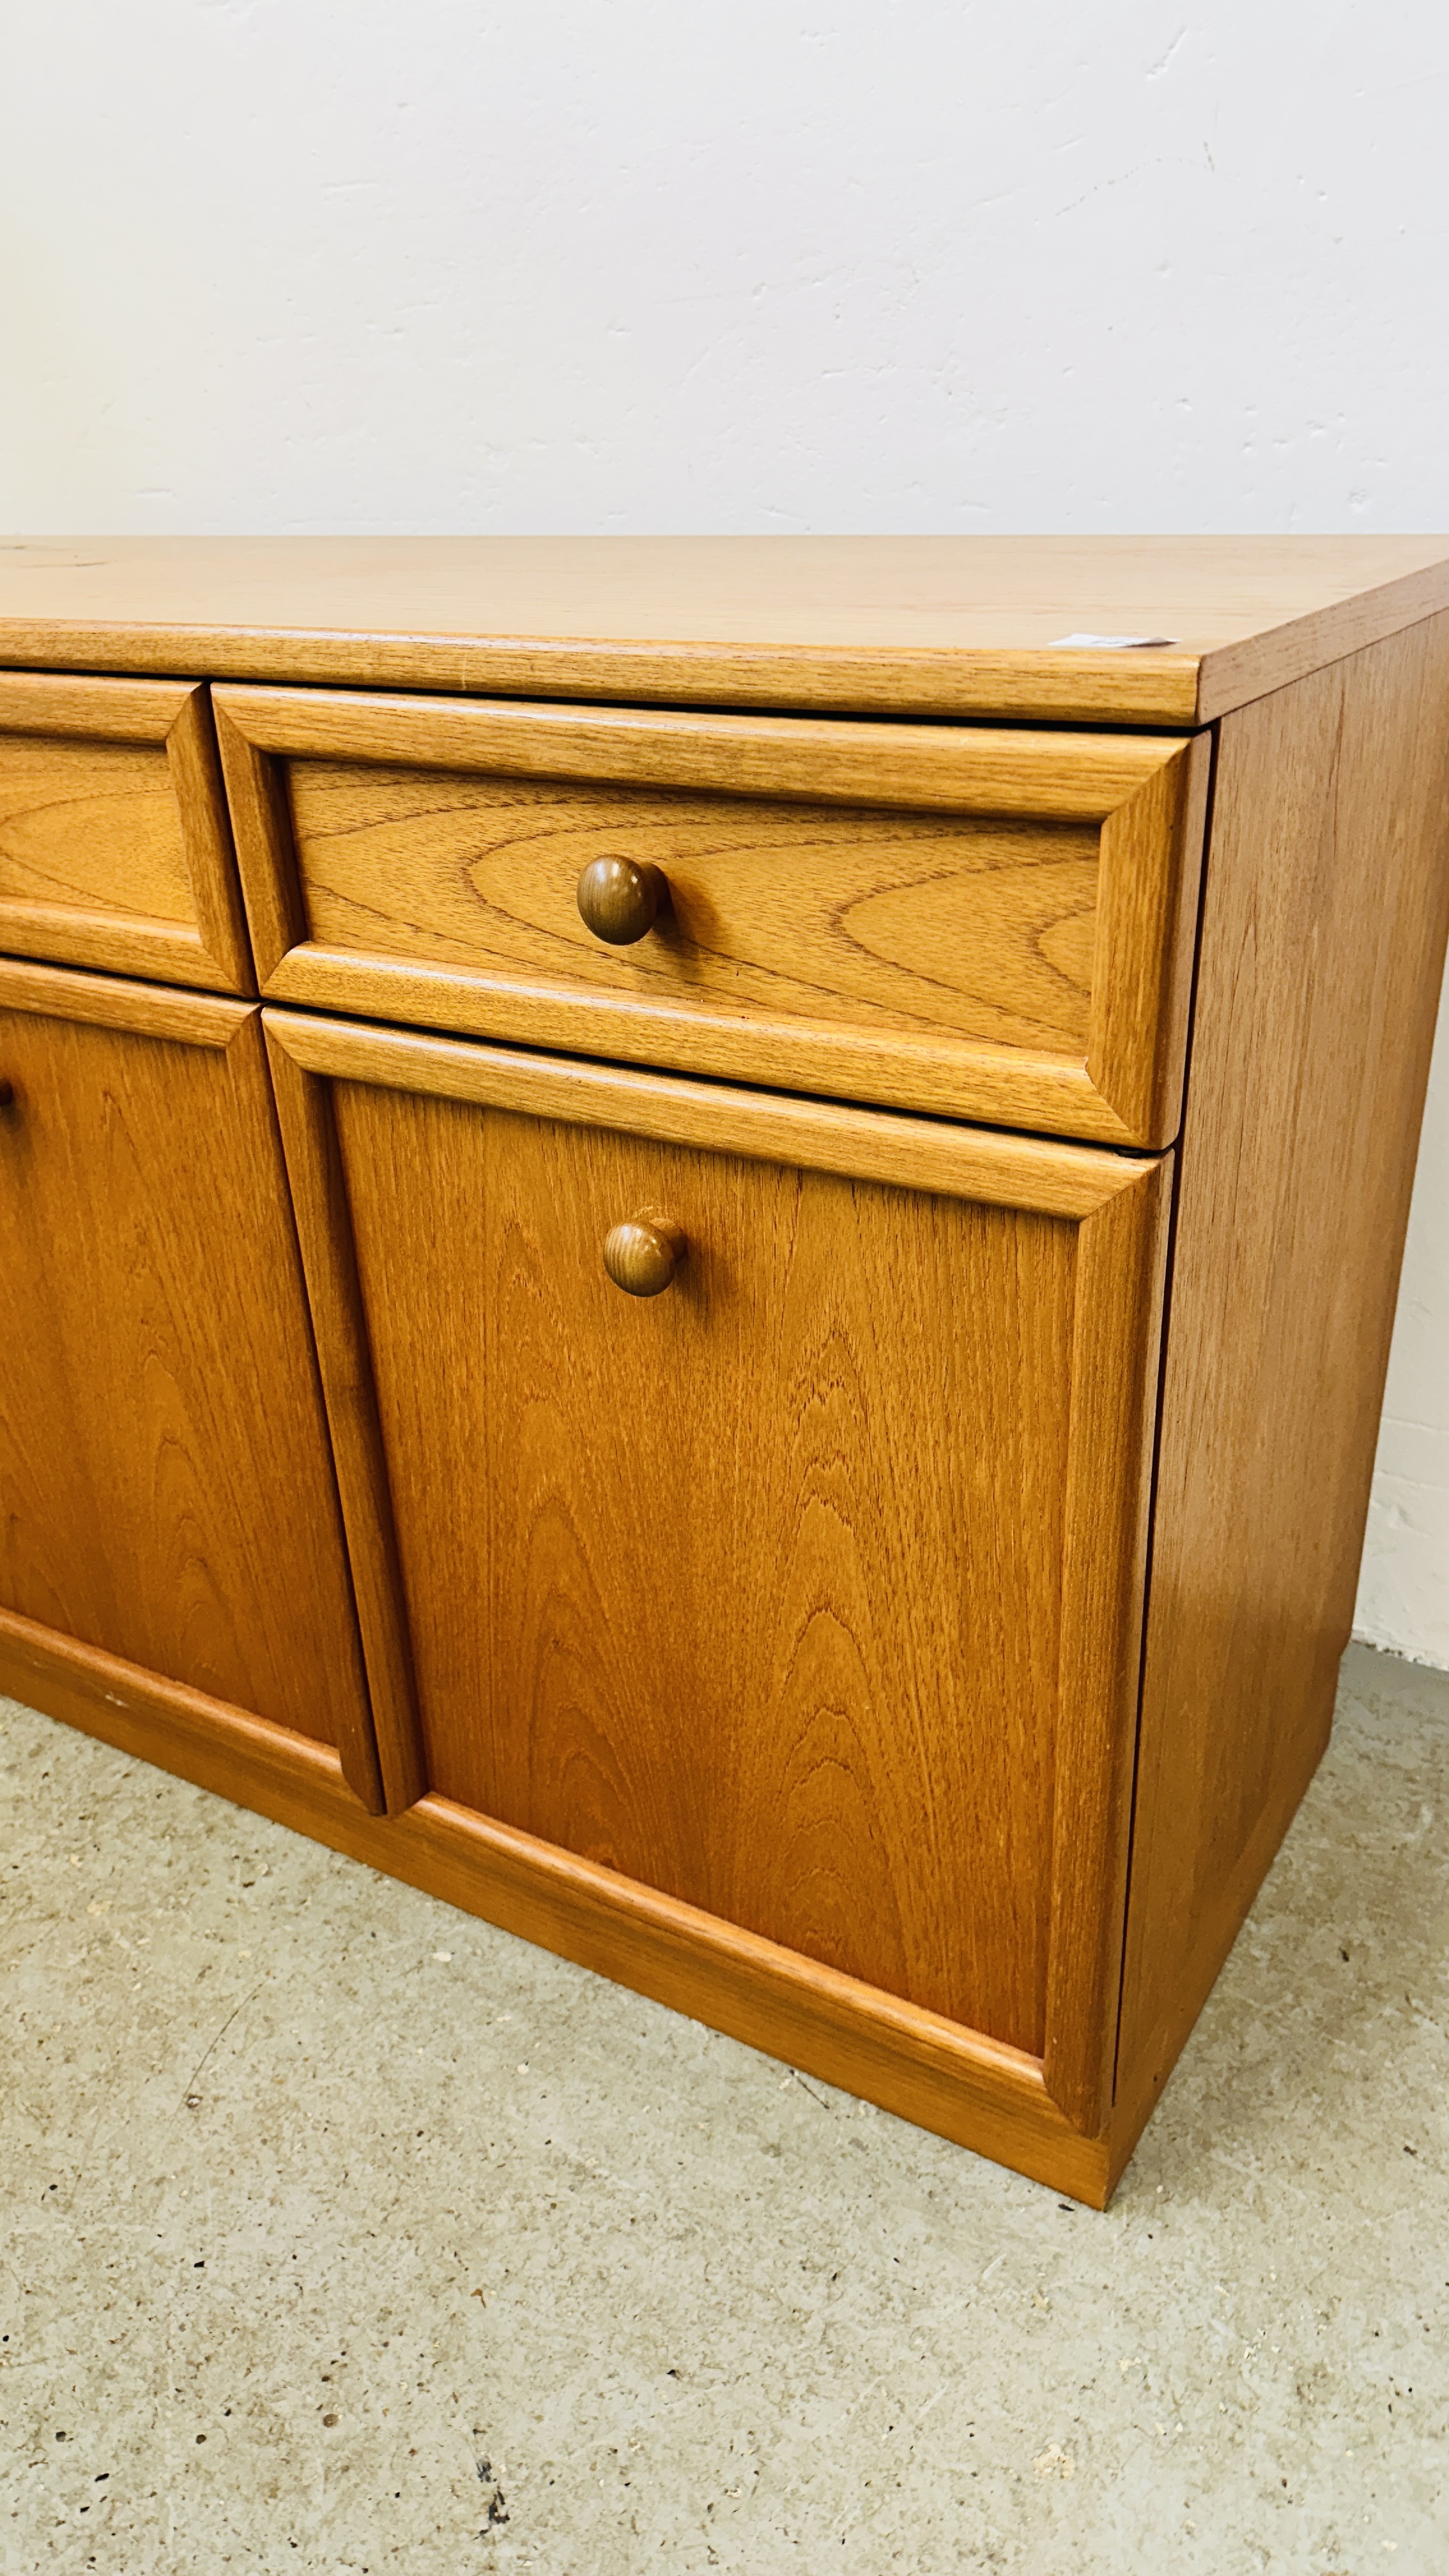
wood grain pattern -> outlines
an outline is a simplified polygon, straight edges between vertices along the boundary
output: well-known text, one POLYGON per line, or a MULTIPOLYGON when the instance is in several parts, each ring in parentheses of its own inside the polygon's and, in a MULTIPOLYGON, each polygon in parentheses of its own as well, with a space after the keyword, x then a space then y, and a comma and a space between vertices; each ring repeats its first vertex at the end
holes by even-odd
POLYGON ((1145 1166, 1136 1158, 1053 1142, 657 1076, 609 1065, 580 1062, 267 1008, 264 1016, 269 1035, 302 1069, 321 1075, 440 1096, 596 1128, 627 1130, 668 1143, 746 1153, 751 1157, 1064 1217, 1085 1218, 1134 1185, 1145 1166))
POLYGON ((1442 537, 1137 537, 118 539, 13 542, 0 557, 0 657, 14 665, 115 670, 207 669, 214 677, 483 693, 1097 723, 1193 725, 1277 688, 1449 605, 1449 542, 1442 537), (1054 649, 1058 638, 1077 631, 1175 636, 1173 651, 1105 652, 1054 649))
POLYGON ((1202 733, 1186 746, 1180 762, 1156 772, 1103 825, 1095 945, 1101 965, 1095 968, 1086 1060, 1088 1080, 1119 1121, 1122 1142, 1167 1143, 1179 1130, 1212 755, 1212 737, 1202 733))
POLYGON ((1170 1166, 1157 1163, 1083 1225, 1079 1233, 1072 1350, 1073 1426, 1063 1509, 1062 1619, 1045 2080, 1054 2100, 1089 2135, 1106 2125, 1112 2101, 1140 1676, 1142 1626, 1170 1179, 1170 1166))
POLYGON ((392 1510, 353 1247, 351 1217, 327 1086, 309 1078, 269 1030, 271 1070, 317 1347, 365 1660, 385 1812, 396 1814, 415 1802, 425 1787, 411 1653, 405 1625, 392 1510))
POLYGON ((189 1046, 226 1050, 255 1011, 254 1004, 110 976, 86 976, 60 967, 7 958, 0 961, 0 998, 4 1007, 96 1027, 128 1031, 189 1046))
POLYGON ((8 932, 11 908, 141 915, 159 923, 191 926, 194 903, 164 746, 57 739, 16 732, 0 733, 0 925, 8 932))
POLYGON ((19 953, 242 992, 253 989, 226 808, 205 690, 185 683, 0 675, 0 944, 19 953))
POLYGON ((247 740, 228 712, 226 691, 212 691, 212 710, 257 976, 264 991, 289 951, 308 940, 308 921, 292 850, 291 821, 284 773, 270 757, 247 740))
POLYGON ((369 1817, 345 1791, 332 1748, 257 1720, 0 1611, 0 1689, 130 1754, 143 1758, 676 2009, 1100 2209, 1110 2189, 1112 2144, 1081 2137, 1050 2100, 1035 2062, 564 1852, 430 1796, 395 1820, 369 1817))
MULTIPOLYGON (((993 826, 701 798, 462 780, 439 773, 345 769, 306 761, 288 774, 300 874, 314 948, 361 969, 377 953, 448 969, 447 1026, 458 987, 479 1033, 533 1041, 540 1001, 572 1016, 573 1044, 698 1071, 755 1072, 754 1029, 794 1088, 837 1089, 842 1048, 813 1042, 822 1029, 865 1060, 865 1097, 935 1111, 958 1108, 964 1084, 988 1084, 1001 1056, 1052 1057, 1065 1073, 1086 1067, 1097 913, 1098 833, 1089 827, 993 826), (670 901, 646 939, 626 949, 604 948, 581 920, 574 891, 581 869, 605 854, 662 870, 670 901)), ((287 999, 286 968, 267 987, 287 999)), ((304 950, 314 981, 322 960, 304 950)))
POLYGON ((1152 1147, 1176 1130, 1202 834, 1207 745, 1143 739, 656 715, 605 709, 455 707, 422 701, 224 689, 217 702, 257 956, 268 995, 927 1110, 1152 1147), (580 917, 579 883, 607 863, 666 880, 669 898, 647 936, 623 950, 605 946, 580 917))
POLYGON ((459 1802, 1038 2056, 1043 2045, 1061 1522, 1072 1316, 1072 1229, 1063 1224, 371 1089, 339 1085, 334 1097, 392 1487, 431 1787, 459 1802), (612 1222, 643 1203, 675 1210, 691 1249, 669 1295, 641 1311, 604 1277, 599 1247, 612 1222))
POLYGON ((48 738, 144 745, 161 743, 196 692, 197 684, 192 681, 74 677, 59 673, 34 673, 0 670, 0 731, 48 738))
POLYGON ((1118 2090, 1139 2126, 1195 2018, 1328 1737, 1338 1659, 1348 1641, 1413 1167, 1449 919, 1449 618, 1440 617, 1224 722, 1220 740, 1165 1373, 1118 2090))
POLYGON ((197 689, 188 693, 165 738, 168 766, 181 823, 202 957, 228 989, 251 995, 256 989, 235 862, 228 812, 208 691, 197 689))
POLYGON ((676 1007, 580 983, 521 991, 513 981, 309 946, 292 951, 267 982, 268 996, 310 1011, 362 1014, 413 1026, 458 1030, 522 1045, 646 1066, 675 1066, 691 1075, 734 1084, 764 1084, 797 1096, 921 1109, 934 1118, 979 1121, 981 1126, 1137 1149, 1081 1061, 1019 1049, 976 1047, 962 1040, 909 1038, 778 1018, 676 1007))
POLYGON ((215 693, 216 709, 252 746, 278 755, 338 763, 609 785, 647 785, 684 792, 916 811, 1100 824, 1172 766, 1184 745, 1174 737, 813 720, 600 706, 448 701, 391 694, 221 687, 215 693))
POLYGON ((1035 2055, 1048 2048, 1048 1973, 1073 2118, 1100 2127, 1098 2094, 1075 2069, 1109 2064, 1116 2002, 1085 1878, 1118 1888, 1136 1681, 1143 1506, 1166 1166, 656 1080, 267 1012, 275 1053, 329 1084, 344 1181, 329 1199, 351 1210, 430 1789, 1035 2055), (641 1307, 617 1296, 599 1258, 609 1228, 641 1207, 667 1208, 689 1248, 668 1296, 641 1307), (814 1116, 836 1169, 788 1160, 785 1139, 814 1116), (1063 1606, 1066 1495, 1085 1523, 1063 1606), (944 1191, 875 1178, 914 1159, 944 1191), (1012 1205, 1006 1185, 1018 1166, 1033 1180, 1033 1206, 1012 1205), (1063 2047, 1063 2034, 1087 2010, 1095 2025, 1063 2047))
POLYGON ((7 1608, 220 1698, 339 1745, 358 1794, 372 1795, 375 1766, 346 1562, 258 1014, 187 995, 187 1013, 208 1015, 198 1044, 172 994, 169 1034, 144 1033, 97 1013, 98 980, 0 963, 0 1066, 14 1093, 0 1126, 0 1220, 6 1245, 7 1332, 0 1341, 0 1599, 7 1608))

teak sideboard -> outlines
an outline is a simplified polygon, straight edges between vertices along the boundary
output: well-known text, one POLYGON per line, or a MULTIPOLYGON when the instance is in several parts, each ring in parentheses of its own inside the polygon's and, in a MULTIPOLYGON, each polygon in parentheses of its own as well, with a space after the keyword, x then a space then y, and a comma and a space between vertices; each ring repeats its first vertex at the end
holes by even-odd
POLYGON ((0 1349, 0 1688, 1093 2204, 1110 2195, 1322 1753, 1350 1619, 1449 912, 1449 540, 18 541, 0 550, 0 1193, 10 1325, 0 1349))

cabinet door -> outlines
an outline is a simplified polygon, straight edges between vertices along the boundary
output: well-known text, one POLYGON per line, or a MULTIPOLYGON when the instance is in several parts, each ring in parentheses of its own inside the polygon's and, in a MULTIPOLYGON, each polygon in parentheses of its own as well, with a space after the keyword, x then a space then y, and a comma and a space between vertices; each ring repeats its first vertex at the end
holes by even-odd
POLYGON ((0 1225, 3 1229, 8 1328, 0 1339, 0 1601, 5 1611, 337 1748, 352 1784, 371 1800, 375 1756, 338 1507, 258 1012, 237 1003, 0 961, 0 1225))
POLYGON ((1166 1167, 1078 1149, 271 1012, 266 1016, 335 1433, 368 1641, 398 1763, 440 1795, 1029 2054, 1086 2116, 1096 2117, 1115 2002, 1166 1167), (602 1256, 612 1228, 649 1212, 683 1235, 684 1257, 660 1294, 622 1294, 602 1256), (390 1627, 376 1528, 392 1511, 402 1610, 390 1627), (358 1391, 371 1355, 376 1421, 358 1433, 358 1391), (411 1659, 416 1721, 400 1699, 411 1659))

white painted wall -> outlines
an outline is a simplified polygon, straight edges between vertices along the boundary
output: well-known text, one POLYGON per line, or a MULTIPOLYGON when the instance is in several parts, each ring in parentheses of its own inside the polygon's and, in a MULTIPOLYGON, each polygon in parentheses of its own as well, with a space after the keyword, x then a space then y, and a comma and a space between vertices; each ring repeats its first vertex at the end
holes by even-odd
MULTIPOLYGON (((1449 15, 1441 1, 1127 1, 1085 10, 1074 0, 830 0, 220 0, 55 0, 8 15, 0 223, 0 520, 22 533, 112 530, 1430 530, 1448 525, 1443 258, 1449 209, 1449 15)), ((1442 1049, 1405 1280, 1360 1616, 1377 1640, 1449 1666, 1449 1070, 1442 1049)))

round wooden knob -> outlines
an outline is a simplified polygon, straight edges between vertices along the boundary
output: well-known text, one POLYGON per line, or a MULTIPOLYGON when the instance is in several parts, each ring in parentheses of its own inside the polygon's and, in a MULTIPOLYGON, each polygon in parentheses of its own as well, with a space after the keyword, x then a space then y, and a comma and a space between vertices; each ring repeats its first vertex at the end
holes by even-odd
POLYGON ((622 858, 599 858, 589 864, 578 877, 577 902, 581 918, 595 936, 611 945, 631 945, 644 937, 654 923, 666 888, 662 871, 648 863, 640 865, 622 858))
POLYGON ((603 1249, 604 1266, 612 1282, 631 1297, 656 1296, 669 1286, 684 1255, 686 1239, 682 1228, 667 1217, 646 1211, 613 1227, 605 1238, 603 1249))

